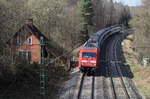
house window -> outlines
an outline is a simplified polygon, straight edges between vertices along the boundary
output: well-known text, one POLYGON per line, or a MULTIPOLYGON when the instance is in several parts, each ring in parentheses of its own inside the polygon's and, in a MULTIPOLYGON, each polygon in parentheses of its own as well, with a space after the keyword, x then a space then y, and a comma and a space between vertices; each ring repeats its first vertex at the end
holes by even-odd
POLYGON ((23 51, 19 51, 19 55, 21 58, 27 60, 30 64, 31 58, 31 51, 27 51, 21 50, 23 51))
POLYGON ((23 58, 27 57, 26 56, 26 52, 24 51, 19 51, 19 56, 23 58))
POLYGON ((31 45, 32 45, 32 37, 29 37, 28 40, 28 44, 31 45))
POLYGON ((17 39, 17 44, 20 45, 22 44, 22 40, 20 36, 18 36, 17 39))

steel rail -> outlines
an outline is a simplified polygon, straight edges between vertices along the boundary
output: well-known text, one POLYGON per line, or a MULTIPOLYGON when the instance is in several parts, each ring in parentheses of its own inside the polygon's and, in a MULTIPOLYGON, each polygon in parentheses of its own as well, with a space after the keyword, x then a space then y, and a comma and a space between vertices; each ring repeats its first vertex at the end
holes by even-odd
POLYGON ((109 78, 111 86, 112 93, 112 97, 113 99, 117 99, 117 97, 114 84, 111 70, 109 66, 111 66, 110 62, 109 64, 110 57, 109 56, 108 58, 109 54, 112 54, 110 53, 109 52, 109 50, 108 46, 106 47, 107 51, 106 52, 108 52, 108 53, 106 53, 106 54, 107 58, 106 56, 107 61, 107 65, 106 69, 108 70, 108 74, 110 77, 109 78))
MULTIPOLYGON (((124 82, 122 76, 121 71, 120 71, 118 66, 120 65, 117 63, 115 63, 115 66, 117 71, 119 75, 120 81, 125 94, 126 95, 126 99, 130 99, 130 97, 127 90, 124 82)), ((115 43, 114 50, 115 48, 115 59, 118 60, 117 53, 117 45, 119 42, 119 41, 118 39, 115 43)))
POLYGON ((95 85, 94 87, 95 83, 95 76, 92 76, 92 82, 91 95, 91 99, 94 99, 94 93, 95 85))
MULTIPOLYGON (((85 83, 85 79, 86 73, 83 73, 81 78, 78 92, 77 99, 81 99, 82 95, 83 91, 84 93, 84 88, 83 87, 86 82, 85 83)), ((94 91, 95 87, 94 89, 95 81, 95 76, 92 76, 91 80, 92 78, 91 85, 91 94, 87 94, 90 95, 90 99, 94 99, 94 91)))
MULTIPOLYGON (((118 61, 117 54, 117 45, 119 41, 120 40, 116 40, 112 42, 113 46, 112 44, 110 49, 109 46, 110 48, 110 43, 106 48, 107 51, 105 51, 109 53, 106 53, 107 65, 109 65, 105 68, 110 72, 108 72, 110 76, 109 79, 111 83, 110 82, 111 86, 113 99, 117 99, 117 94, 115 90, 116 90, 115 87, 112 75, 112 71, 111 71, 110 67, 112 64, 108 61, 111 60, 110 55, 114 55, 112 56, 116 58, 114 59, 118 61), (111 53, 113 52, 109 50, 111 49, 114 49, 114 53, 111 53)), ((118 67, 119 64, 115 62, 115 66, 117 73, 118 74, 121 86, 125 94, 126 98, 126 99, 130 99, 130 97, 127 90, 122 77, 118 67)))
MULTIPOLYGON (((122 77, 123 79, 122 79, 124 81, 124 83, 127 83, 127 84, 125 84, 126 90, 127 90, 128 94, 130 96, 130 99, 134 98, 135 99, 136 98, 136 99, 142 99, 142 98, 145 99, 146 98, 139 94, 138 90, 133 83, 131 79, 128 78, 124 78, 122 77), (132 84, 131 83, 132 82, 132 84), (130 81, 131 81, 131 82, 130 81), (132 84, 133 84, 133 85, 132 84), (129 88, 130 87, 130 88, 129 88), (130 94, 129 94, 130 93, 130 94)), ((121 43, 125 37, 125 36, 128 36, 129 35, 129 33, 123 34, 122 37, 119 39, 118 44, 121 45, 121 43)), ((118 50, 117 50, 118 54, 121 54, 122 52, 121 49, 119 48, 117 46, 118 50), (119 51, 118 50, 119 50, 119 51)), ((123 58, 123 55, 121 55, 120 59, 122 59, 123 58)), ((118 69, 121 71, 120 67, 118 66, 118 69)), ((127 73, 128 74, 128 72, 126 70, 125 73, 127 73)), ((123 75, 122 72, 120 72, 122 76, 123 75)), ((129 31, 131 31, 130 29, 129 31)), ((118 58, 118 55, 117 58, 118 58)), ((123 63, 122 64, 123 65, 123 63)), ((118 64, 119 65, 119 64, 118 64)))
POLYGON ((81 94, 83 85, 85 74, 86 73, 83 73, 81 79, 79 89, 77 99, 80 99, 81 94))

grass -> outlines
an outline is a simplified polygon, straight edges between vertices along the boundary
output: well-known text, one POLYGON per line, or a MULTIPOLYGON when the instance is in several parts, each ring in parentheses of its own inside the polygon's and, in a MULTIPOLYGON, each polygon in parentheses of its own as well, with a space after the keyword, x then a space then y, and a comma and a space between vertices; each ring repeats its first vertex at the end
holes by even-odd
POLYGON ((148 68, 138 68, 138 71, 134 72, 133 72, 135 76, 134 80, 137 82, 138 87, 147 98, 150 99, 150 93, 149 95, 150 89, 150 83, 149 85, 150 81, 150 77, 149 76, 150 74, 149 70, 150 72, 150 67, 146 67, 148 68))
POLYGON ((131 46, 134 46, 133 39, 134 35, 132 34, 128 36, 126 40, 124 40, 124 44, 123 49, 124 55, 126 59, 127 64, 129 64, 132 72, 134 74, 134 78, 133 79, 137 86, 137 87, 142 93, 146 98, 146 99, 150 99, 150 66, 146 67, 147 68, 142 67, 142 66, 139 62, 137 58, 139 55, 138 53, 132 50, 131 46), (129 40, 130 39, 132 40, 129 40))

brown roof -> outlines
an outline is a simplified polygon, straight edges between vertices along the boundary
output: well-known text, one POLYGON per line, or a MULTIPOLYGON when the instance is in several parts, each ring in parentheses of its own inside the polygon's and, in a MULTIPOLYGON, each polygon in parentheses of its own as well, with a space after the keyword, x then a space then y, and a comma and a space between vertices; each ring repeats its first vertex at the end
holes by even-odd
POLYGON ((28 24, 24 24, 11 38, 5 43, 10 44, 11 39, 16 36, 17 36, 20 31, 24 30, 25 32, 25 30, 30 34, 34 34, 36 38, 40 40, 40 37, 43 37, 45 41, 49 41, 48 40, 37 28, 33 25, 32 26, 28 24))
POLYGON ((25 24, 26 26, 24 27, 28 28, 28 32, 35 35, 40 41, 40 37, 44 37, 44 40, 48 41, 48 40, 37 28, 33 25, 31 26, 27 24, 25 24))

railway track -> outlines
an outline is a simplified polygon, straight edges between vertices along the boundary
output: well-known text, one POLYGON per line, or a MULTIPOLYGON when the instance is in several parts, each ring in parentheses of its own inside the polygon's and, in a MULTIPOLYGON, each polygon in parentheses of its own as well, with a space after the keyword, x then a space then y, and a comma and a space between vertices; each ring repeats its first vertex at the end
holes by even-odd
POLYGON ((117 49, 116 51, 118 40, 116 39, 111 42, 113 43, 110 43, 109 48, 107 46, 107 52, 109 53, 106 53, 107 59, 108 60, 107 64, 108 64, 107 68, 109 72, 109 76, 110 76, 109 78, 111 86, 113 99, 130 99, 129 95, 123 80, 122 77, 122 76, 119 69, 118 68, 118 62, 119 62, 117 58, 117 49))
MULTIPOLYGON (((119 64, 117 63, 115 63, 116 67, 116 69, 120 77, 120 81, 123 89, 126 96, 126 99, 130 99, 130 97, 128 93, 127 89, 122 76, 121 71, 119 67, 119 64)), ((118 59, 118 63, 119 62, 121 61, 119 61, 117 55, 117 46, 120 40, 121 39, 117 40, 116 40, 114 48, 115 50, 115 55, 114 56, 117 61, 118 59)))
POLYGON ((94 99, 94 90, 95 88, 94 87, 95 83, 94 85, 95 81, 95 76, 86 76, 86 73, 83 73, 81 79, 79 86, 78 92, 77 99, 94 99))

